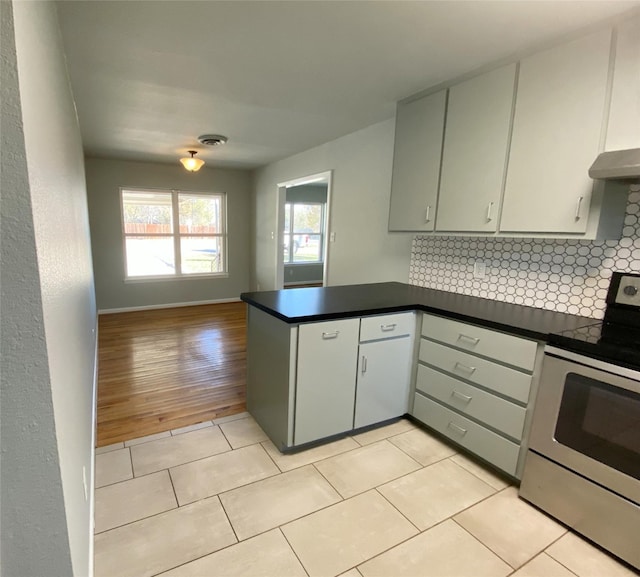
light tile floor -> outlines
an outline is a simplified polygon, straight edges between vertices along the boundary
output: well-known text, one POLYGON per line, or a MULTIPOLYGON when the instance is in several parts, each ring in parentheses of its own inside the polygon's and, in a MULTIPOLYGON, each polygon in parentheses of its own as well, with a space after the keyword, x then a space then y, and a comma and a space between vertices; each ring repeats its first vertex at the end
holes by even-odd
POLYGON ((517 489, 490 470, 406 420, 292 455, 280 454, 247 413, 105 447, 96 452, 96 500, 95 577, 306 577, 576 577, 624 577, 636 574, 517 497, 517 489))

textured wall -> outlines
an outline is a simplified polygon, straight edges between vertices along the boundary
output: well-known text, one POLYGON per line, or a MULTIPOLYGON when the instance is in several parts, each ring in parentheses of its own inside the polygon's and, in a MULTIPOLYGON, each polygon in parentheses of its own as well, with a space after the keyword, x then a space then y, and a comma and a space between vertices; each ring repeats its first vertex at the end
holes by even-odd
POLYGON ((604 302, 612 271, 640 272, 640 186, 634 184, 630 189, 622 240, 615 241, 596 241, 512 238, 494 238, 439 236, 416 236, 413 241, 410 266, 409 283, 421 286, 597 318, 602 318, 605 306, 604 302), (483 261, 487 266, 485 278, 476 280, 472 275, 475 261, 483 261))
POLYGON ((96 319, 82 150, 79 129, 60 40, 55 2, 1 2, 2 22, 2 238, 1 248, 2 292, 1 301, 2 327, 2 575, 9 576, 84 576, 92 574, 92 504, 94 419, 95 333, 96 319), (89 489, 86 500, 83 485, 83 467, 89 489))

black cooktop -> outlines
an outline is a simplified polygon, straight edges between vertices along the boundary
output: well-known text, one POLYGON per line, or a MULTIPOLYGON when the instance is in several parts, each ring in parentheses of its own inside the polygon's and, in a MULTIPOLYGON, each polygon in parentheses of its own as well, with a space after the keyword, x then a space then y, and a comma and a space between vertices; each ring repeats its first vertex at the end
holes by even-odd
POLYGON ((591 324, 549 335, 548 344, 554 346, 580 354, 586 355, 606 362, 613 363, 636 370, 640 370, 640 328, 636 327, 624 326, 603 321, 598 321, 591 324))

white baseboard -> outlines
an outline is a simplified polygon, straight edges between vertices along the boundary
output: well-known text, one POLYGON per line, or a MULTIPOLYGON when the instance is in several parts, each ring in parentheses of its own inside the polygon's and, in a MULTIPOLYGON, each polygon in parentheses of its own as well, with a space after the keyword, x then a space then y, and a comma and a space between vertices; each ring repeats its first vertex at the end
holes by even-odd
POLYGON ((236 302, 240 302, 241 298, 235 297, 237 298, 230 298, 210 300, 186 302, 171 303, 150 305, 118 308, 106 309, 98 309, 98 315, 126 312, 130 312, 146 310, 173 308, 211 304, 218 304, 236 302))

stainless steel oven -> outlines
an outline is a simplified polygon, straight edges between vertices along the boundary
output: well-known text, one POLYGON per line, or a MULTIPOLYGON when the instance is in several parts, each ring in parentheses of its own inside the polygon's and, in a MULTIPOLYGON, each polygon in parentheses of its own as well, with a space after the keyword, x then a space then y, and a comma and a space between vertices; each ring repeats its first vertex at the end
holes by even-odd
MULTIPOLYGON (((636 358, 640 358, 640 346, 633 336, 634 328, 618 325, 610 327, 605 316, 605 321, 586 328, 579 334, 552 339, 546 348, 520 491, 521 496, 640 570, 640 367, 634 364, 636 358)), ((633 310, 626 304, 626 318, 631 320, 640 309, 633 310)), ((616 278, 610 292, 617 293, 620 279, 616 278)), ((640 277, 636 275, 623 275, 630 278, 640 286, 640 277)), ((611 301, 612 312, 616 305, 611 301)))

